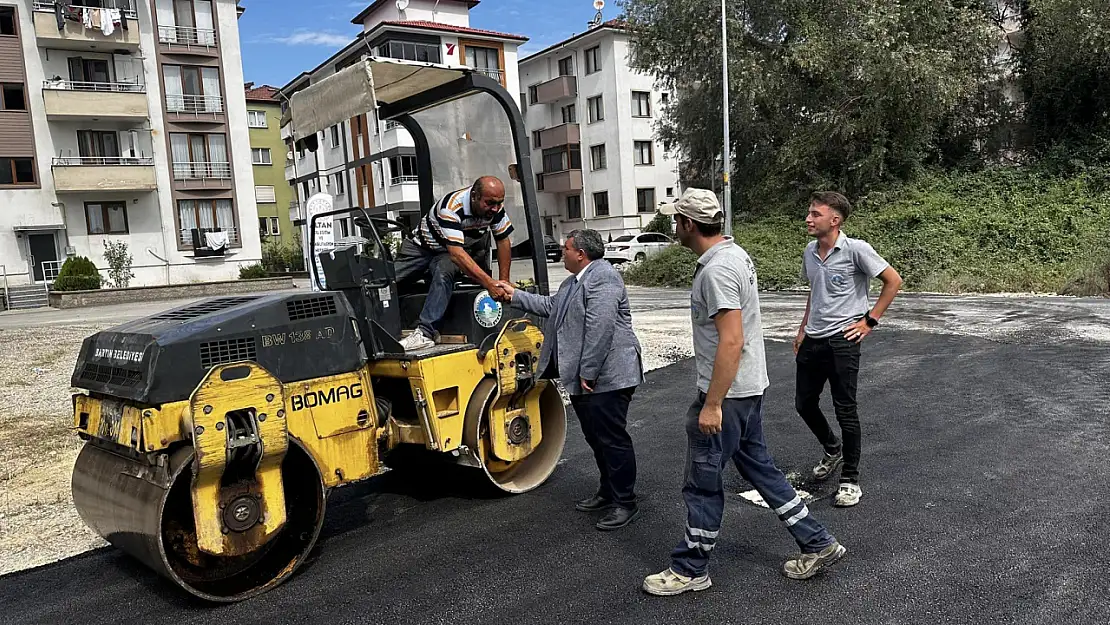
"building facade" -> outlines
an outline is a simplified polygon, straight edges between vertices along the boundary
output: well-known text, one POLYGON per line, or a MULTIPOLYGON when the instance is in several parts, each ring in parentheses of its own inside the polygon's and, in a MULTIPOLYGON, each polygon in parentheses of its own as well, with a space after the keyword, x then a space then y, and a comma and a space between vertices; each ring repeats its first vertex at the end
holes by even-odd
POLYGON ((235 0, 89 0, 86 4, 31 0, 0 0, 0 165, 0 261, 8 284, 49 283, 67 257, 84 256, 105 270, 104 245, 109 239, 125 242, 133 259, 131 286, 236 279, 240 264, 258 262, 260 250, 239 46, 238 19, 241 11, 235 0))
MULTIPOLYGON (((500 82, 512 94, 518 94, 517 47, 527 41, 527 37, 472 28, 469 24, 469 10, 479 2, 463 0, 410 0, 402 11, 394 0, 376 0, 351 21, 364 29, 352 42, 316 68, 302 74, 281 89, 286 99, 298 90, 317 82, 366 57, 373 56, 473 67, 500 82)), ((372 114, 364 114, 318 134, 318 152, 291 151, 285 177, 296 191, 300 205, 313 194, 323 191, 333 196, 335 208, 362 207, 375 214, 387 213, 412 228, 421 212, 414 144, 410 134, 397 124, 385 122, 380 129, 372 114)), ((350 219, 337 221, 337 236, 347 236, 351 231, 350 219)), ((282 138, 292 141, 286 128, 282 138)))
POLYGON ((285 178, 287 148, 281 136, 281 121, 282 109, 277 88, 267 85, 255 87, 253 83, 246 83, 245 88, 252 163, 254 178, 254 190, 258 214, 259 233, 263 243, 272 241, 284 244, 294 242, 294 230, 290 215, 290 206, 296 201, 294 191, 285 178))
POLYGON ((632 70, 628 65, 629 35, 620 21, 608 21, 520 60, 521 101, 529 133, 541 215, 546 233, 561 241, 573 228, 593 228, 607 238, 639 233, 654 216, 658 205, 680 196, 677 155, 656 138, 654 128, 670 98, 670 93, 656 89, 652 77, 632 70))

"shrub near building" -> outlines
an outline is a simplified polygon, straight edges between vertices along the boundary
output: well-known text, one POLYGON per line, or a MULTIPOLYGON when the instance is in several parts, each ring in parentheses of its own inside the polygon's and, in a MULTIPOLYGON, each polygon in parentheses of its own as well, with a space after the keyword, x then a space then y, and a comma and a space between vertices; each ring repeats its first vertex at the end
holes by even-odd
POLYGON ((101 288, 102 282, 101 277, 94 263, 86 257, 76 256, 68 259, 64 262, 54 283, 53 290, 58 291, 75 291, 96 290, 101 288))

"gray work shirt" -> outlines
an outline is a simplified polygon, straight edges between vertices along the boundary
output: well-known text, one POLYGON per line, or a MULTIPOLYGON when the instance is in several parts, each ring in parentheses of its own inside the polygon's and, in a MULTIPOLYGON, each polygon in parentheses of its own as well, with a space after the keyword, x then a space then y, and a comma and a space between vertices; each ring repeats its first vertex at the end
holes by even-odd
POLYGON ((750 256, 730 238, 712 247, 699 257, 691 292, 691 315, 698 390, 708 392, 720 337, 713 318, 722 310, 741 310, 744 340, 738 371, 725 398, 733 399, 761 395, 769 385, 765 355, 756 271, 750 256))
POLYGON ((819 254, 819 243, 815 240, 809 243, 803 256, 801 278, 811 286, 809 318, 805 328, 805 334, 815 338, 825 338, 840 332, 863 317, 870 309, 868 294, 870 281, 884 271, 890 265, 866 241, 851 238, 841 232, 835 245, 823 261, 819 254))

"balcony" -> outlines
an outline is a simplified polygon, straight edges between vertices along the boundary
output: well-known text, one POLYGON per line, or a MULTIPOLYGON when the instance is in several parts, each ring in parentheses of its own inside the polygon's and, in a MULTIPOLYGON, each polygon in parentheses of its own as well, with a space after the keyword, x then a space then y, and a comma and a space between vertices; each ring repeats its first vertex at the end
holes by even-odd
POLYGON ((54 157, 52 167, 56 191, 61 192, 116 191, 152 191, 158 189, 153 158, 114 157, 54 157))
POLYGON ((222 96, 210 96, 186 94, 166 94, 166 102, 169 121, 179 122, 198 121, 206 122, 223 121, 224 104, 222 96))
MULTIPOLYGON (((136 12, 132 2, 119 1, 114 4, 122 9, 122 17, 127 23, 126 30, 120 25, 114 25, 110 35, 104 35, 102 28, 85 28, 82 22, 64 18, 63 27, 59 29, 55 11, 55 3, 35 0, 33 19, 37 41, 40 46, 54 49, 110 51, 120 49, 137 50, 140 46, 140 30, 136 12)), ((78 3, 71 3, 71 7, 78 16, 85 7, 78 3)))
POLYGON ((301 203, 297 201, 291 201, 289 205, 289 213, 290 221, 295 224, 299 221, 304 220, 305 216, 303 212, 301 203))
POLYGON ((224 250, 217 250, 209 245, 207 233, 226 233, 228 247, 236 247, 242 244, 239 229, 232 227, 225 228, 215 227, 202 227, 200 228, 188 228, 179 230, 179 241, 182 246, 193 248, 198 257, 209 256, 222 256, 224 250), (206 253, 201 253, 202 249, 206 253))
POLYGON ((481 74, 494 80, 503 86, 505 86, 505 73, 503 70, 491 68, 479 68, 471 67, 476 73, 481 74))
POLYGON ((112 83, 82 82, 63 80, 46 80, 43 84, 43 95, 47 118, 54 120, 96 119, 101 120, 146 120, 149 116, 149 112, 145 86, 132 83, 112 83))
POLYGON ((536 87, 536 104, 544 104, 556 102, 563 99, 574 98, 578 95, 576 76, 561 76, 552 80, 542 83, 536 87))
POLYGON ((159 26, 158 33, 158 40, 164 51, 177 54, 199 54, 209 56, 217 54, 217 46, 216 31, 212 29, 201 29, 192 27, 172 26, 159 26))
POLYGON ((583 182, 582 171, 579 169, 572 169, 556 172, 545 172, 537 175, 537 189, 542 192, 559 194, 561 193, 577 192, 583 190, 583 182))
POLYGON ((178 189, 232 189, 232 172, 230 164, 226 162, 174 162, 173 167, 173 178, 178 189))
POLYGON ((580 132, 580 125, 577 123, 568 123, 541 131, 540 136, 540 148, 545 149, 566 145, 577 144, 581 143, 580 132))

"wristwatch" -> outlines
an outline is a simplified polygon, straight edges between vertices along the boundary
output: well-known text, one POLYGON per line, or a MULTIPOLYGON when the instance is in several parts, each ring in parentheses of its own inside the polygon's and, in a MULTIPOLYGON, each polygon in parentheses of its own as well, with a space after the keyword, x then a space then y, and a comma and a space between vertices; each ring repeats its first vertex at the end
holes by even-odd
POLYGON ((879 321, 871 316, 869 311, 865 314, 864 318, 867 324, 870 328, 874 328, 879 325, 879 321))

